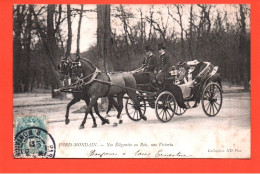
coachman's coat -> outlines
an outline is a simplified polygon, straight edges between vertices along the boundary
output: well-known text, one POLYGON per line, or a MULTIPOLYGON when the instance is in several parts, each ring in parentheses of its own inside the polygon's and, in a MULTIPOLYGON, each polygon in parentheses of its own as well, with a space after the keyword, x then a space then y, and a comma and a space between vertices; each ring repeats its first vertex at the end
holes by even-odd
POLYGON ((154 72, 155 67, 156 69, 157 62, 156 58, 152 53, 151 55, 146 57, 143 62, 142 65, 143 63, 144 71, 147 72, 154 72))

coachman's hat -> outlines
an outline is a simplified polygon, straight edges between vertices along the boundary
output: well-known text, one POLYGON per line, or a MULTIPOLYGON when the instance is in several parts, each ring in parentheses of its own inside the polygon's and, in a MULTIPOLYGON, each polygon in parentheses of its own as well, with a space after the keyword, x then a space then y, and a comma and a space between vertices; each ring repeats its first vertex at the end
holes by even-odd
POLYGON ((159 43, 158 46, 158 50, 162 49, 166 49, 166 47, 163 43, 159 43))
POLYGON ((145 46, 144 50, 147 51, 153 51, 153 50, 150 45, 145 45, 145 46))

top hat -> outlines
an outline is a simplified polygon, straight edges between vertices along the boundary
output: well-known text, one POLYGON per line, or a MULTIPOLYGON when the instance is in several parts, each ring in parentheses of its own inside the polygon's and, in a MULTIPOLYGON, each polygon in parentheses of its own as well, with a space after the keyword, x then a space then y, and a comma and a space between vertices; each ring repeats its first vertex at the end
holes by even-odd
POLYGON ((158 50, 162 49, 166 49, 166 47, 163 43, 159 43, 158 46, 158 50))
POLYGON ((145 45, 145 49, 143 50, 148 51, 153 51, 153 50, 150 45, 145 45))

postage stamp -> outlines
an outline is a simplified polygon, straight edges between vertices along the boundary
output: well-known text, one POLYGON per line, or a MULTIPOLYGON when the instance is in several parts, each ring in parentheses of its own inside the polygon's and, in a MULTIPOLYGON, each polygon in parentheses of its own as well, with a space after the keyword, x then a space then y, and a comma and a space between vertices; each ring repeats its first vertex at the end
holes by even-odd
POLYGON ((52 136, 47 132, 46 127, 46 116, 26 116, 22 117, 15 117, 15 125, 14 146, 14 158, 54 158, 55 156, 56 147, 55 146, 55 142, 52 136))

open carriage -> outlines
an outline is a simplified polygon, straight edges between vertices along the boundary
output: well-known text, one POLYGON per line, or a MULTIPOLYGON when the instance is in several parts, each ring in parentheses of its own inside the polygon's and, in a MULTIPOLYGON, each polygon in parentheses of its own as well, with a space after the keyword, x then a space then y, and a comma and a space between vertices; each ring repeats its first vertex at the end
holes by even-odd
MULTIPOLYGON (((215 116, 218 114, 222 106, 222 93, 221 82, 217 81, 215 77, 218 70, 218 66, 214 66, 209 62, 201 62, 200 66, 196 67, 200 71, 195 78, 194 83, 189 96, 184 98, 182 92, 181 85, 176 84, 177 75, 174 75, 168 78, 166 78, 164 84, 160 87, 155 87, 151 81, 146 81, 141 79, 151 79, 152 74, 145 72, 136 76, 136 80, 138 85, 137 94, 138 92, 138 99, 140 103, 142 114, 145 115, 147 107, 155 108, 155 112, 158 119, 162 122, 168 122, 173 118, 174 114, 181 115, 188 109, 197 107, 200 102, 202 103, 202 107, 205 114, 210 117, 215 116)), ((126 112, 129 118, 135 121, 139 121, 141 118, 135 107, 134 103, 129 99, 128 99, 125 106, 126 112)))

